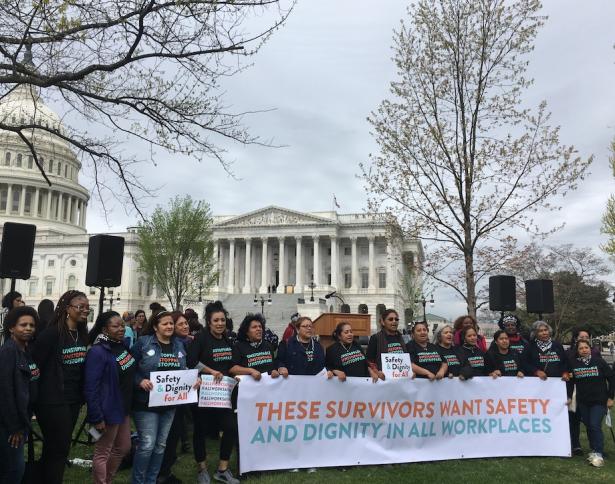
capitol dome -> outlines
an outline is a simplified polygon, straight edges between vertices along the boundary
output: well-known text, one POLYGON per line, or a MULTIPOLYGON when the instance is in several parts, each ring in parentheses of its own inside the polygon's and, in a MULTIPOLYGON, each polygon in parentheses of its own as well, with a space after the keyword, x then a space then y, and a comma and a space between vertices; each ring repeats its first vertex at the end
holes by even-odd
MULTIPOLYGON (((55 134, 41 129, 23 130, 25 136, 34 147, 52 186, 47 183, 36 164, 28 146, 17 133, 9 131, 0 131, 0 225, 7 221, 36 224, 38 233, 57 234, 85 234, 86 214, 89 192, 77 182, 81 164, 66 141, 55 134)), ((6 125, 19 125, 37 124, 61 134, 67 134, 58 115, 45 105, 37 91, 33 86, 23 84, 17 86, 0 101, 0 122, 6 125)))

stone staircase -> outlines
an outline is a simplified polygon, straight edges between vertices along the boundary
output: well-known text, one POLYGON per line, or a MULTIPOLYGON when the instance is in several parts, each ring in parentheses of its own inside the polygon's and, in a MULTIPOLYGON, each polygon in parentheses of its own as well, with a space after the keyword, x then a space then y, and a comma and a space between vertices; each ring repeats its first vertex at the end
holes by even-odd
MULTIPOLYGON (((265 302, 264 311, 268 327, 281 338, 282 335, 290 320, 291 315, 297 312, 297 302, 298 298, 303 298, 304 294, 271 294, 272 305, 265 302)), ((229 313, 234 322, 234 330, 236 331, 246 314, 251 313, 261 313, 260 297, 258 303, 254 306, 254 296, 251 294, 232 294, 225 297, 222 301, 225 308, 229 313)))

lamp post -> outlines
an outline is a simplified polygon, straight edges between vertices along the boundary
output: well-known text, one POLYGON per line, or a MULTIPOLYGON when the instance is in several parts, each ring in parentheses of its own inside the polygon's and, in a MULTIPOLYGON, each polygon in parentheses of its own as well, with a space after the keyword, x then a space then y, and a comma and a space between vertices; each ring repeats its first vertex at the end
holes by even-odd
POLYGON ((198 287, 199 289, 199 293, 198 302, 201 303, 202 301, 202 294, 203 286, 202 282, 200 282, 198 287))
POLYGON ((311 292, 310 302, 314 302, 314 289, 316 286, 313 280, 311 280, 310 284, 307 286, 310 288, 311 292))
POLYGON ((261 309, 261 313, 264 317, 265 316, 264 307, 266 301, 268 305, 272 304, 271 294, 267 294, 267 296, 266 300, 264 295, 258 294, 258 296, 255 292, 253 302, 254 306, 257 306, 260 301, 261 309))
POLYGON ((421 295, 421 298, 414 301, 415 304, 419 304, 418 303, 422 304, 423 310, 423 317, 424 315, 423 321, 426 322, 426 306, 429 302, 432 306, 435 302, 432 294, 431 299, 426 299, 425 295, 421 295))
POLYGON ((116 298, 115 299, 112 292, 109 292, 109 296, 110 297, 103 299, 109 302, 109 309, 110 311, 113 310, 113 302, 115 301, 119 302, 121 300, 120 297, 119 292, 116 298))

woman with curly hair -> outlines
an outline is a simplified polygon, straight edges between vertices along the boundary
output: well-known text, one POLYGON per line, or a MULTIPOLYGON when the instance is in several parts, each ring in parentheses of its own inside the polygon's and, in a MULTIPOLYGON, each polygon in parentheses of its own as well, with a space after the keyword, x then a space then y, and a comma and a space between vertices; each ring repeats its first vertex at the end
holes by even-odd
POLYGON ((43 446, 41 460, 41 470, 45 482, 51 484, 62 484, 66 460, 69 454, 72 435, 83 401, 84 365, 88 342, 87 327, 87 318, 90 311, 88 298, 83 292, 72 290, 63 294, 57 303, 54 315, 47 328, 37 336, 33 349, 33 358, 40 370, 39 394, 35 412, 43 437, 43 446))
POLYGON ((476 345, 484 354, 487 350, 487 345, 484 336, 479 334, 479 327, 476 318, 470 315, 464 315, 457 318, 453 323, 454 331, 454 339, 453 341, 455 346, 462 346, 464 343, 463 339, 461 335, 463 330, 472 327, 475 331, 477 335, 477 340, 476 345))

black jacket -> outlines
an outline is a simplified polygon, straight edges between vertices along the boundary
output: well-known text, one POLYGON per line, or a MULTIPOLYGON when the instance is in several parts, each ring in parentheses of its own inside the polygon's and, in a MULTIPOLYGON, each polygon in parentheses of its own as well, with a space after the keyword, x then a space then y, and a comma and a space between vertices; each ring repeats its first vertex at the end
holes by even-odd
POLYGON ((26 431, 30 426, 30 415, 29 408, 31 404, 31 372, 30 365, 32 361, 28 354, 19 348, 13 339, 7 339, 0 349, 0 383, 2 390, 0 394, 0 425, 9 434, 26 431))
POLYGON ((569 364, 569 360, 565 353, 561 344, 556 341, 552 341, 552 347, 546 352, 542 352, 538 347, 534 339, 530 344, 525 356, 525 364, 524 373, 528 376, 535 376, 538 370, 544 371, 548 377, 562 377, 568 370, 569 364))
POLYGON ((471 348, 464 345, 464 346, 459 347, 459 355, 462 362, 462 368, 460 372, 460 375, 467 379, 476 376, 486 376, 488 375, 485 357, 485 353, 476 346, 471 348))
POLYGON ((576 385, 577 392, 576 396, 577 402, 589 405, 606 405, 607 399, 613 399, 615 394, 615 374, 612 368, 600 357, 592 356, 587 365, 576 358, 570 362, 571 366, 572 379, 567 384, 568 398, 572 396, 574 386, 576 385))

